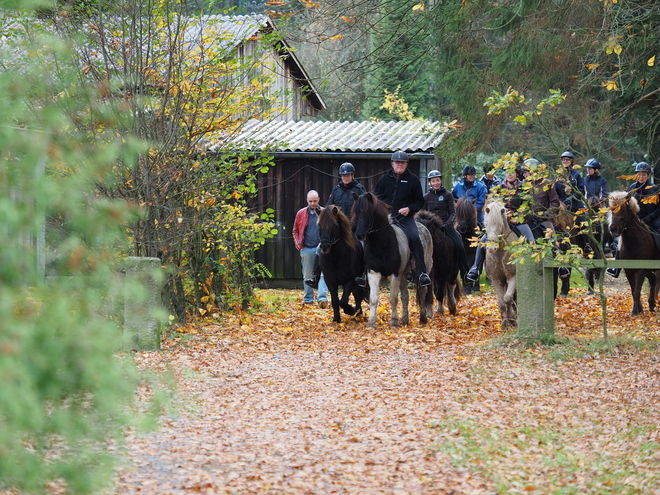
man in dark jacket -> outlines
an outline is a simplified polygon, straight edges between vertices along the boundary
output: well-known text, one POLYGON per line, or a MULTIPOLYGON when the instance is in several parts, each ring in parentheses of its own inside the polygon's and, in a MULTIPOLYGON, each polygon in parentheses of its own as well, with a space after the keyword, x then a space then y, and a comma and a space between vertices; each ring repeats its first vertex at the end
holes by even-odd
POLYGON ((418 178, 408 170, 409 155, 402 151, 395 151, 391 157, 391 163, 392 169, 377 182, 374 192, 377 197, 391 206, 391 215, 396 223, 405 233, 408 238, 412 248, 416 266, 415 275, 418 279, 421 286, 427 286, 432 283, 426 271, 424 259, 424 253, 414 216, 424 205, 424 199, 421 184, 418 178))
POLYGON ((339 166, 340 182, 333 187, 326 206, 337 205, 342 211, 346 215, 350 217, 352 206, 354 202, 354 194, 359 195, 366 193, 366 188, 356 180, 354 178, 355 168, 351 163, 347 162, 339 166))

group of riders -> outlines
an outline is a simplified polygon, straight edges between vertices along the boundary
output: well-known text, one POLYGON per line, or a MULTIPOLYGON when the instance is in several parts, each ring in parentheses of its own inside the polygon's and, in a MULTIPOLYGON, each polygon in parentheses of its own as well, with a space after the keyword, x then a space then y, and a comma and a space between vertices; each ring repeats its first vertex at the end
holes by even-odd
MULTIPOLYGON (((429 191, 424 195, 419 179, 408 170, 409 157, 405 152, 397 151, 391 155, 391 168, 376 184, 374 194, 390 206, 392 219, 408 236, 416 267, 414 278, 423 286, 432 283, 425 268, 423 252, 414 218, 416 212, 427 209, 441 219, 445 233, 454 241, 465 284, 477 288, 485 257, 484 245, 487 241, 484 235, 480 240, 473 265, 468 267, 463 240, 454 227, 456 213, 455 202, 464 197, 472 201, 476 209, 478 227, 484 228, 484 207, 488 199, 498 199, 506 206, 510 226, 519 236, 523 236, 531 243, 549 231, 554 232, 553 220, 562 209, 575 217, 575 225, 585 225, 587 207, 604 203, 609 193, 607 181, 600 173, 602 163, 596 158, 589 159, 584 166, 586 170, 584 177, 580 174, 573 153, 566 151, 561 154, 562 167, 558 170, 554 181, 550 180, 542 164, 533 158, 511 160, 503 167, 505 175, 502 180, 495 175, 496 167, 489 164, 484 167, 482 177, 477 180, 475 166, 466 165, 462 171, 463 178, 449 192, 443 184, 442 173, 438 170, 428 171, 429 191)), ((635 196, 640 207, 638 217, 653 233, 660 233, 660 201, 648 199, 660 195, 660 188, 652 183, 652 167, 646 162, 633 163, 635 172, 634 181, 629 188, 631 195, 635 196)), ((355 196, 363 194, 367 189, 354 178, 355 168, 351 163, 343 163, 339 169, 340 181, 332 190, 327 205, 336 205, 349 216, 355 196)), ((592 251, 587 233, 580 233, 584 253, 592 251)), ((304 282, 314 287, 320 274, 316 274, 304 282)), ((366 286, 366 275, 355 280, 359 286, 366 286)), ((611 268, 606 271, 614 277, 619 276, 619 269, 611 268)), ((560 269, 560 277, 570 277, 569 269, 560 269)), ((616 242, 612 242, 611 249, 616 256, 616 242)))

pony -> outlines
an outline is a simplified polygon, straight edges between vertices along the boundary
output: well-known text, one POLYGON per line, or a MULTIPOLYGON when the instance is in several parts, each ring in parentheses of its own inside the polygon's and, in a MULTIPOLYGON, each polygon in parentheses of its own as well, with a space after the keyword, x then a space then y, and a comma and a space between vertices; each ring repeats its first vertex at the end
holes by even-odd
MULTIPOLYGON (((660 258, 653 235, 646 225, 638 218, 639 206, 632 192, 612 192, 609 196, 609 203, 611 211, 609 229, 613 237, 619 237, 619 259, 626 260, 655 260, 660 258)), ((658 290, 656 283, 660 270, 640 269, 632 269, 626 268, 625 273, 630 286, 633 300, 631 315, 637 315, 643 313, 643 307, 641 301, 641 291, 645 278, 649 283, 649 294, 648 299, 649 311, 654 312, 658 290)))
POLYGON ((502 321, 501 325, 502 329, 517 326, 517 299, 516 268, 514 264, 510 263, 510 254, 506 247, 516 241, 518 237, 509 225, 506 208, 500 201, 494 201, 484 207, 485 230, 488 243, 486 250, 485 267, 487 275, 495 289, 502 321))
POLYGON ((320 212, 317 222, 319 227, 320 240, 319 253, 319 265, 330 293, 333 312, 333 322, 341 322, 339 307, 343 309, 344 313, 350 316, 362 314, 361 304, 364 297, 364 290, 355 283, 355 278, 361 275, 364 271, 364 256, 362 246, 353 233, 349 218, 335 205, 331 205, 320 212), (352 293, 355 300, 355 308, 349 304, 349 298, 352 293), (340 284, 343 288, 342 299, 337 295, 340 284))
MULTIPOLYGON (((352 222, 356 227, 357 239, 365 241, 365 266, 370 289, 369 299, 370 311, 367 328, 375 328, 378 303, 378 294, 381 278, 385 277, 390 280, 391 326, 395 327, 399 325, 398 308, 398 298, 401 293, 402 313, 401 325, 407 325, 409 320, 408 306, 409 302, 409 295, 406 276, 414 269, 414 260, 407 237, 402 229, 398 227, 389 215, 389 207, 372 193, 365 193, 355 200, 352 211, 352 222)), ((422 287, 417 284, 417 299, 420 309, 420 323, 425 324, 433 313, 432 291, 430 287, 422 287)), ((433 271, 433 247, 430 233, 424 226, 418 223, 417 225, 424 250, 424 259, 428 273, 433 271)))
MULTIPOLYGON (((578 246, 585 257, 592 252, 592 259, 603 259, 605 253, 604 246, 611 242, 612 238, 608 229, 603 228, 603 221, 597 215, 593 218, 593 212, 599 210, 604 200, 593 196, 586 201, 589 207, 584 215, 592 215, 593 219, 591 226, 591 236, 579 231, 585 227, 576 225, 576 214, 567 210, 563 202, 553 221, 556 233, 563 236, 564 240, 559 245, 560 249, 567 249, 572 245, 578 246), (597 245, 586 247, 592 236, 597 245)), ((593 294, 595 282, 599 279, 605 269, 595 268, 589 268, 585 273, 588 286, 588 294, 593 294)), ((570 289, 570 267, 569 276, 561 279, 561 295, 567 295, 570 289)))
POLYGON ((436 314, 445 315, 444 301, 446 296, 448 310, 451 315, 456 315, 457 303, 460 299, 461 291, 459 272, 459 261, 457 257, 454 242, 451 237, 444 232, 441 219, 437 215, 425 210, 416 213, 415 218, 427 228, 431 234, 433 245, 433 267, 430 274, 433 281, 433 291, 436 298, 436 314))
MULTIPOLYGON (((462 237, 467 260, 467 266, 471 267, 474 263, 477 247, 471 240, 477 235, 478 222, 477 221, 477 210, 472 200, 466 196, 462 196, 456 203, 455 208, 455 228, 462 237)), ((466 294, 479 291, 479 285, 478 281, 473 283, 464 281, 464 289, 466 294)))

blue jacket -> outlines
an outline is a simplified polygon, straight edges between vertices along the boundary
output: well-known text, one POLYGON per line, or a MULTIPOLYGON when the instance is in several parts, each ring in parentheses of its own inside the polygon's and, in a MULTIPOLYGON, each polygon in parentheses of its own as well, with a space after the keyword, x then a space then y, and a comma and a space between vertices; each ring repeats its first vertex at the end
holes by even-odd
POLYGON ((594 175, 593 176, 587 175, 584 179, 584 183, 586 192, 585 197, 588 199, 595 196, 599 200, 603 199, 607 197, 609 193, 608 186, 607 182, 605 178, 599 175, 598 176, 594 175))
POLYGON ((465 179, 461 179, 454 187, 452 190, 452 194, 454 198, 459 199, 464 196, 471 198, 474 202, 478 215, 478 222, 483 225, 484 220, 483 209, 487 195, 487 190, 484 184, 476 180, 469 185, 465 183, 465 179))

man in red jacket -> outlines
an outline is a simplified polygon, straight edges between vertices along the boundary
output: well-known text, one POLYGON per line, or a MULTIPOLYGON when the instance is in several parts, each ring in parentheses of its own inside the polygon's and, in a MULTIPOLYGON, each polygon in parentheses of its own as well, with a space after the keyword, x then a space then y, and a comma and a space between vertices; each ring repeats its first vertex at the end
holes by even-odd
MULTIPOLYGON (((296 248, 300 251, 303 277, 303 281, 311 277, 313 273, 315 259, 317 255, 317 249, 320 242, 319 228, 317 223, 318 215, 323 208, 318 205, 320 200, 318 192, 314 190, 310 190, 307 195, 307 200, 308 206, 301 209, 297 212, 294 223, 293 232, 293 237, 296 248)), ((318 285, 318 303, 321 308, 325 308, 328 306, 327 293, 327 287, 322 275, 318 285)), ((314 289, 303 283, 304 293, 305 291, 304 304, 312 304, 314 301, 314 289)))

